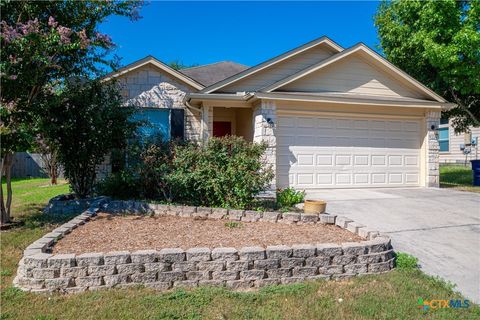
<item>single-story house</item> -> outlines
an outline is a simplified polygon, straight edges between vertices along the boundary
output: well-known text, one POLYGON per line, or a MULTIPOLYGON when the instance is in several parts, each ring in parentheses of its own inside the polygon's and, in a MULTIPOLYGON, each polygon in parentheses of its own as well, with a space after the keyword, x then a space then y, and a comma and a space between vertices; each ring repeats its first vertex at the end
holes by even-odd
POLYGON ((451 120, 445 119, 441 119, 439 129, 439 160, 440 164, 465 164, 470 165, 469 161, 472 160, 480 159, 480 152, 478 144, 480 141, 480 127, 472 127, 468 128, 469 134, 461 133, 456 133, 452 125, 451 120))
POLYGON ((298 189, 404 187, 437 187, 439 183, 439 148, 438 133, 441 109, 453 106, 443 98, 392 64, 376 52, 361 43, 348 48, 343 48, 327 37, 321 37, 250 68, 231 62, 224 62, 180 70, 174 70, 158 60, 150 56, 129 65, 106 77, 120 80, 126 101, 143 107, 168 137, 181 137, 201 142, 215 136, 234 135, 241 136, 250 141, 264 141, 268 143, 266 159, 275 168, 276 176, 271 189, 291 186, 298 189))

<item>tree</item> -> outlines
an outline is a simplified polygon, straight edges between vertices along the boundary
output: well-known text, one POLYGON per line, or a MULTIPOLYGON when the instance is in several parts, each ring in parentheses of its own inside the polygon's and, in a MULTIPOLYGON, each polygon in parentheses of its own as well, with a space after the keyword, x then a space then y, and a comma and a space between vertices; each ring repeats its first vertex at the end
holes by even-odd
POLYGON ((190 68, 198 66, 198 64, 190 64, 192 65, 185 64, 180 60, 177 59, 177 60, 172 61, 167 64, 171 67, 171 68, 175 70, 179 70, 183 69, 190 68))
POLYGON ((52 148, 40 134, 36 140, 35 146, 35 151, 39 153, 43 164, 43 169, 50 179, 52 185, 57 185, 57 179, 59 175, 60 171, 60 165, 57 154, 55 148, 52 148))
POLYGON ((453 127, 458 133, 467 130, 468 126, 480 126, 480 0, 465 1, 445 0, 439 1, 401 0, 385 1, 381 4, 375 17, 375 24, 378 30, 381 47, 389 60, 448 100, 458 104, 452 110, 445 112, 444 116, 453 118, 453 127))
POLYGON ((104 161, 106 155, 116 148, 124 148, 128 139, 136 129, 136 123, 131 120, 135 108, 123 106, 123 99, 120 93, 118 85, 114 81, 104 82, 99 80, 83 81, 67 81, 62 91, 46 101, 48 105, 41 108, 46 114, 41 116, 39 122, 39 129, 45 134, 47 145, 52 146, 57 157, 63 168, 65 176, 68 180, 72 189, 78 197, 84 198, 92 194, 98 166, 104 161))
POLYGON ((0 102, 1 164, 0 173, 6 177, 7 199, 4 201, 3 184, 0 189, 1 195, 1 225, 10 222, 10 207, 12 195, 10 177, 13 153, 17 151, 23 151, 34 142, 36 123, 40 110, 34 104, 43 96, 47 96, 66 79, 75 75, 87 75, 92 77, 103 72, 105 67, 116 67, 116 61, 107 59, 108 50, 114 46, 111 40, 107 35, 98 32, 98 25, 111 15, 120 15, 138 19, 138 10, 142 3, 135 1, 75 1, 71 0, 57 1, 6 1, 0 2, 0 9, 2 13, 0 24, 0 40, 2 49, 0 53, 0 77, 1 83, 0 102))

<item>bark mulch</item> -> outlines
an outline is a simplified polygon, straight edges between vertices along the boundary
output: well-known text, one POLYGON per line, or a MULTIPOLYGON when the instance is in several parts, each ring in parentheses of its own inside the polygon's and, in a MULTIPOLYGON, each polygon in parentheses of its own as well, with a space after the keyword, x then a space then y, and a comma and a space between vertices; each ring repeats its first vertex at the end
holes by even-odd
POLYGON ((365 239, 334 225, 306 224, 299 225, 264 222, 242 222, 232 223, 226 220, 204 220, 171 216, 150 217, 146 216, 116 216, 102 213, 91 221, 75 229, 56 244, 53 249, 53 253, 74 253, 79 254, 89 252, 130 251, 146 249, 179 248, 186 249, 194 247, 208 247, 212 249, 216 247, 232 247, 239 248, 247 246, 290 245, 296 244, 335 243, 361 241, 365 239))

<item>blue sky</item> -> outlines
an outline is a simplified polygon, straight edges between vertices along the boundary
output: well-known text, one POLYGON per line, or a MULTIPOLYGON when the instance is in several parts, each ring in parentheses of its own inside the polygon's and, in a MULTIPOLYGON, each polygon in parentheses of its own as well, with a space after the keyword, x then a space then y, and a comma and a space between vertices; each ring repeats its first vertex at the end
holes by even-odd
POLYGON ((143 18, 134 22, 122 17, 110 17, 108 21, 101 26, 101 31, 109 34, 117 45, 116 54, 123 58, 122 66, 150 54, 165 62, 179 60, 185 64, 205 64, 225 60, 233 61, 252 66, 323 35, 327 35, 342 46, 347 48, 361 41, 375 49, 378 43, 373 17, 380 2, 371 1, 267 2, 165 2, 153 1, 143 7, 141 14, 143 18))

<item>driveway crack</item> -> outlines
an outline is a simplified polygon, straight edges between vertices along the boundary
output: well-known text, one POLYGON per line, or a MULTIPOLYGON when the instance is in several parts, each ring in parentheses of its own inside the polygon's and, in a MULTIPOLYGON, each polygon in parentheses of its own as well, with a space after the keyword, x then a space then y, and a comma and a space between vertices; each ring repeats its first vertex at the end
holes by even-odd
POLYGON ((440 229, 445 229, 462 227, 475 226, 480 226, 480 223, 471 223, 473 224, 468 224, 449 226, 430 227, 422 228, 410 229, 406 229, 394 231, 385 232, 385 233, 390 234, 400 233, 405 232, 418 231, 422 231, 440 229))

